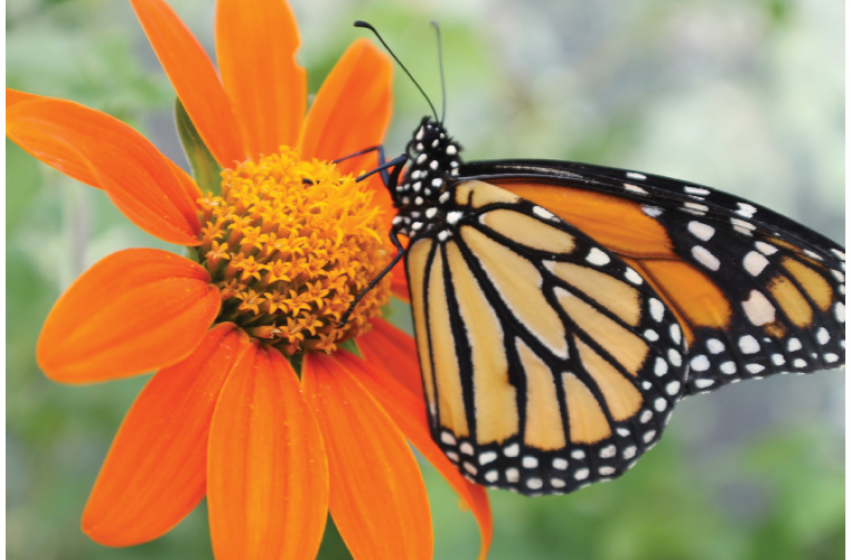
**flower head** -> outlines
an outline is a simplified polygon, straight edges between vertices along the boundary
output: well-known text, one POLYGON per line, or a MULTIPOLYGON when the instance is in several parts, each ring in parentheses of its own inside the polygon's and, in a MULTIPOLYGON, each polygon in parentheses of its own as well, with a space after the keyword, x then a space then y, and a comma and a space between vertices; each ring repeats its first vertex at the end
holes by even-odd
POLYGON ((442 472, 476 516, 482 530, 484 555, 491 538, 490 514, 484 489, 466 482, 430 439, 413 340, 379 317, 392 292, 407 298, 403 274, 382 280, 360 302, 344 327, 338 325, 343 313, 392 257, 386 235, 391 216, 389 196, 375 177, 358 183, 352 174, 376 167, 376 153, 332 161, 381 143, 390 118, 390 60, 364 39, 353 44, 327 78, 306 116, 306 75, 294 58, 300 39, 289 7, 280 0, 218 0, 215 43, 220 76, 197 41, 162 0, 130 0, 177 94, 195 177, 191 178, 133 129, 107 115, 67 101, 7 90, 7 135, 34 156, 74 178, 104 191, 129 220, 160 239, 189 248, 189 258, 156 249, 130 249, 110 255, 85 272, 57 302, 45 323, 36 353, 45 375, 66 384, 102 381, 157 370, 126 415, 83 513, 83 530, 97 542, 118 547, 148 541, 170 530, 206 496, 216 558, 312 558, 318 549, 329 510, 355 558, 431 558, 432 544, 428 502, 410 442, 442 472))
POLYGON ((223 172, 221 195, 199 199, 203 224, 202 242, 195 251, 223 296, 219 320, 234 322, 251 335, 289 355, 307 351, 333 352, 339 344, 369 330, 370 321, 389 300, 390 278, 386 277, 367 293, 345 326, 337 326, 354 299, 386 265, 389 255, 380 210, 373 202, 373 191, 349 175, 341 175, 335 165, 318 160, 301 161, 297 152, 283 147, 279 154, 265 156, 257 162, 247 161, 223 172))

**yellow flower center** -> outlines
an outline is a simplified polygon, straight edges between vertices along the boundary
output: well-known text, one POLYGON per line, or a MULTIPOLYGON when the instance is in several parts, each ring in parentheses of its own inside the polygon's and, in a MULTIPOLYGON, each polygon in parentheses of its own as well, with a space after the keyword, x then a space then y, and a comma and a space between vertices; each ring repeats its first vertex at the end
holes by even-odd
POLYGON ((363 298, 342 328, 337 325, 354 299, 387 264, 391 248, 387 244, 379 209, 372 204, 372 191, 349 175, 342 176, 334 164, 320 161, 301 161, 297 151, 282 147, 279 154, 267 156, 257 162, 247 161, 222 172, 222 196, 209 195, 199 201, 202 212, 202 242, 197 252, 199 261, 209 270, 213 282, 221 290, 222 306, 218 321, 232 321, 254 336, 291 355, 303 351, 334 351, 339 344, 369 330, 368 319, 380 313, 380 308, 389 301, 390 281, 388 275, 363 298))

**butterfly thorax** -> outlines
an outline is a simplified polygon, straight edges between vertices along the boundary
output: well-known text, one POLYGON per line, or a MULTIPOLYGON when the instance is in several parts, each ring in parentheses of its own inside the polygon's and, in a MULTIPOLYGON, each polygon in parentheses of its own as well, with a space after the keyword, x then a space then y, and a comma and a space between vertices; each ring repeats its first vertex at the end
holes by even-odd
POLYGON ((394 221, 395 232, 414 237, 430 229, 431 225, 443 223, 452 201, 451 191, 457 182, 458 169, 462 163, 459 154, 463 148, 449 136, 442 124, 429 117, 424 117, 406 148, 410 162, 402 178, 391 192, 395 206, 400 210, 394 221))

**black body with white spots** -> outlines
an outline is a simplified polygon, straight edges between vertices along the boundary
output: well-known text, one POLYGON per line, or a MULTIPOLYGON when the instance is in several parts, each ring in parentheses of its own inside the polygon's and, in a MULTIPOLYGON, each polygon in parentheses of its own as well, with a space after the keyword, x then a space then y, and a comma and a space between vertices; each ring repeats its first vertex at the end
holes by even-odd
POLYGON ((394 231, 412 237, 425 232, 426 228, 432 227, 446 220, 446 205, 452 185, 456 183, 461 162, 459 154, 462 149, 460 145, 449 137, 443 126, 426 116, 405 149, 410 162, 401 181, 390 190, 399 213, 394 222, 394 231))

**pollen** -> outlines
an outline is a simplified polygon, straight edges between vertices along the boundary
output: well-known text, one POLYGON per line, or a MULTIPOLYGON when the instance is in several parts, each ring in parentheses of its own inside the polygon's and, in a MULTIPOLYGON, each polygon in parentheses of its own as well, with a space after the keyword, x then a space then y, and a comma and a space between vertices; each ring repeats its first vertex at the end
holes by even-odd
POLYGON ((197 256, 210 273, 221 294, 222 308, 218 322, 232 321, 251 335, 288 354, 317 351, 332 352, 338 345, 368 331, 370 318, 380 314, 381 307, 390 300, 390 278, 386 276, 362 298, 343 327, 337 325, 355 298, 379 274, 389 261, 392 249, 384 233, 380 209, 372 203, 373 191, 349 175, 341 175, 334 164, 316 160, 302 162, 297 151, 282 147, 280 153, 240 164, 222 172, 222 196, 210 193, 199 201, 203 226, 197 256))

